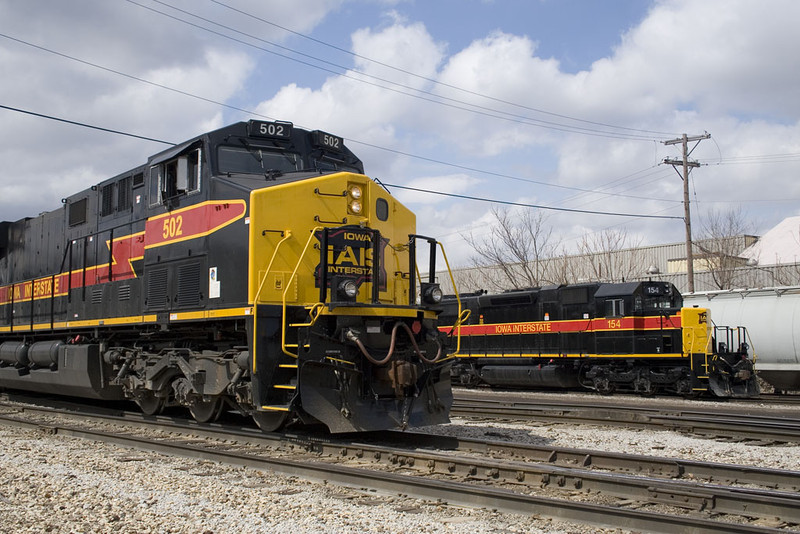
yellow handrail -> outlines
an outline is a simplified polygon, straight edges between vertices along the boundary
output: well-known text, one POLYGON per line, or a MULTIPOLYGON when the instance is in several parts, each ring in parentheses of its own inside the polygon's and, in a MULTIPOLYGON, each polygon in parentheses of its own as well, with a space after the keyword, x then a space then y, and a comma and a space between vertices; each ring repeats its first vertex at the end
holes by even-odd
MULTIPOLYGON (((286 330, 287 326, 286 313, 286 298, 292 283, 295 278, 306 253, 315 236, 316 232, 323 229, 320 225, 311 230, 309 237, 305 246, 299 256, 298 261, 287 283, 282 296, 282 324, 281 341, 283 353, 294 358, 298 358, 298 354, 293 353, 287 350, 286 339, 286 330)), ((321 311, 322 303, 317 303, 312 307, 312 311, 319 309, 313 317, 312 322, 307 324, 313 324, 321 311)), ((327 251, 322 251, 323 254, 327 254, 327 251)))
POLYGON ((284 230, 284 237, 277 243, 271 259, 267 267, 265 274, 260 283, 257 292, 254 297, 253 304, 254 325, 253 328, 253 341, 252 370, 255 375, 256 371, 256 363, 257 328, 257 308, 260 295, 276 257, 279 249, 283 243, 287 241, 291 236, 291 230, 284 230))
POLYGON ((460 343, 461 339, 460 330, 461 325, 469 316, 472 310, 464 310, 465 314, 462 319, 462 315, 461 300, 456 285, 443 244, 437 241, 443 256, 458 304, 458 317, 455 325, 457 342, 456 350, 453 356, 458 355, 460 351, 460 343))

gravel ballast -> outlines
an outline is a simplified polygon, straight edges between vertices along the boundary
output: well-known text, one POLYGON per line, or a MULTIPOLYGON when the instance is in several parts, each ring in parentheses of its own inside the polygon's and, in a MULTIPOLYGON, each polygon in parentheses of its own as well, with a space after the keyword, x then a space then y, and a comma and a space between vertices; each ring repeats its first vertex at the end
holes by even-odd
MULTIPOLYGON (((31 430, 0 426, 0 532, 106 533, 197 533, 202 534, 274 532, 279 533, 476 533, 556 533, 625 532, 617 529, 602 529, 589 525, 572 525, 533 516, 519 516, 413 499, 409 496, 386 495, 201 460, 165 456, 31 430)), ((671 432, 554 424, 483 422, 454 418, 453 423, 422 430, 443 434, 558 446, 779 468, 800 471, 800 446, 760 446, 702 439, 671 432)))

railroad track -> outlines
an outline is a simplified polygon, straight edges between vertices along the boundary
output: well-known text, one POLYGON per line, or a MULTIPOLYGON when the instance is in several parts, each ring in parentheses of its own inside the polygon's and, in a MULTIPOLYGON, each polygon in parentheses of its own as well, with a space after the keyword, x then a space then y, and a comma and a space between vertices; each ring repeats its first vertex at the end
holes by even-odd
POLYGON ((797 412, 783 411, 772 416, 764 409, 741 413, 726 409, 718 410, 686 409, 673 406, 662 408, 651 405, 630 405, 625 403, 615 404, 608 402, 601 403, 558 401, 543 402, 538 400, 514 400, 507 398, 488 398, 484 395, 476 396, 461 392, 456 397, 451 414, 458 416, 514 420, 530 420, 563 423, 662 429, 731 440, 748 440, 760 444, 781 443, 800 443, 800 419, 797 412))
POLYGON ((736 399, 735 402, 747 404, 758 404, 765 403, 771 405, 783 405, 796 406, 800 407, 800 394, 777 394, 771 393, 765 394, 763 393, 757 397, 752 398, 736 399))
MULTIPOLYGON (((60 413, 82 423, 78 426, 23 420, 35 411, 27 407, 22 413, 4 415, 0 423, 41 428, 58 434, 113 443, 127 447, 257 468, 357 487, 446 501, 453 504, 491 508, 509 512, 540 515, 580 522, 658 532, 701 528, 707 532, 784 532, 788 530, 755 525, 749 518, 774 521, 776 517, 793 524, 800 523, 800 498, 796 490, 800 482, 800 473, 763 470, 746 481, 783 489, 731 487, 664 478, 686 473, 692 476, 703 468, 714 474, 714 465, 666 467, 646 467, 649 476, 630 476, 630 464, 622 469, 623 458, 572 449, 549 450, 547 462, 542 463, 543 448, 504 443, 399 433, 321 439, 307 434, 263 434, 252 428, 198 424, 184 420, 146 418, 138 414, 104 415, 60 413), (614 505, 605 505, 529 494, 544 491, 549 494, 567 494, 571 500, 592 494, 610 498, 614 505), (620 506, 625 505, 661 504, 675 509, 665 514, 620 506), (86 428, 89 423, 121 425, 123 432, 86 428), (745 523, 719 522, 709 517, 718 514, 732 514, 745 523), (303 460, 275 456, 275 450, 299 453, 303 460), (156 439, 144 437, 140 429, 167 434, 156 439), (617 473, 591 471, 590 467, 613 468, 617 464, 617 473), (255 446, 245 453, 234 450, 244 444, 255 446), (711 514, 702 518, 685 512, 711 514), (514 460, 494 458, 497 454, 514 460)), ((744 477, 743 472, 760 470, 724 471, 721 465, 713 476, 744 477)), ((644 458, 634 457, 633 462, 643 462, 644 458)))

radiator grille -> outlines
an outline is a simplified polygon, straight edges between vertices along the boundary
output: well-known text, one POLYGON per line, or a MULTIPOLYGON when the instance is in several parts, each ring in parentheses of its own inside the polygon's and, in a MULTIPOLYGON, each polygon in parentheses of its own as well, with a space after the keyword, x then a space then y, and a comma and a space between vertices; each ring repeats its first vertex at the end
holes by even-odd
POLYGON ((200 302, 200 267, 199 263, 193 263, 180 266, 178 269, 178 283, 177 306, 197 306, 200 302))
POLYGON ((160 308, 167 305, 167 270, 166 268, 148 270, 147 275, 147 288, 146 305, 151 308, 160 308))
POLYGON ((131 296, 131 285, 123 285, 118 288, 118 301, 126 301, 130 300, 131 296))

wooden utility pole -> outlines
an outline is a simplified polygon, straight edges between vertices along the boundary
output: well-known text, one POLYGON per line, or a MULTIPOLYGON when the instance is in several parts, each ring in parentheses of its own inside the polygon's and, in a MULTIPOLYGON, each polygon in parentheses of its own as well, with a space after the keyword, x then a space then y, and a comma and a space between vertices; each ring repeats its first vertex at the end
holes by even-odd
POLYGON ((712 137, 707 132, 706 134, 689 137, 685 134, 680 138, 662 142, 666 145, 682 144, 683 154, 682 160, 669 159, 669 158, 664 159, 664 163, 672 165, 675 169, 679 165, 683 167, 682 181, 683 179, 685 234, 686 232, 687 279, 688 277, 688 293, 694 293, 694 285, 693 250, 692 243, 689 192, 689 176, 690 168, 699 167, 700 163, 688 161, 688 156, 692 153, 688 149, 688 144, 691 140, 697 142, 691 151, 698 145, 700 141, 712 137))

